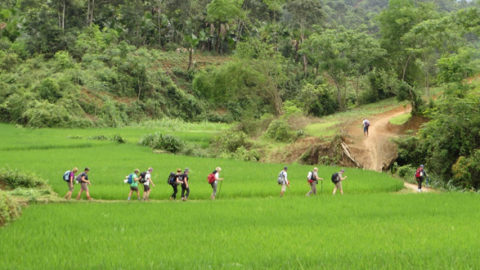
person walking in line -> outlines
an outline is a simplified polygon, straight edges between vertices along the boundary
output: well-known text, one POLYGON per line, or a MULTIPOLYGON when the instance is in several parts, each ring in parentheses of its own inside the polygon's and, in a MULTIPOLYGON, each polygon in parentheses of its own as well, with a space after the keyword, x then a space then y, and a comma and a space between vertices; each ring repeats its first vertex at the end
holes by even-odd
POLYGON ((280 186, 281 184, 281 188, 280 197, 284 197, 283 196, 286 191, 287 186, 289 187, 290 182, 288 181, 287 172, 288 168, 287 167, 283 167, 285 168, 279 173, 277 181, 280 186))
POLYGON ((419 166, 416 171, 415 176, 418 186, 418 192, 422 192, 422 184, 427 175, 424 169, 424 165, 423 164, 419 166))
POLYGON ((76 177, 76 181, 80 183, 81 187, 81 188, 76 198, 78 200, 80 200, 81 196, 81 195, 85 190, 88 201, 89 200, 92 200, 91 195, 90 197, 88 185, 91 185, 91 183, 88 178, 89 168, 87 167, 81 174, 76 177))
POLYGON ((312 170, 314 171, 310 171, 307 176, 307 180, 311 188, 311 189, 306 195, 306 196, 315 195, 317 194, 317 190, 316 187, 318 184, 318 180, 319 180, 323 181, 324 179, 319 177, 318 174, 318 168, 316 167, 312 170))
POLYGON ((369 120, 365 119, 364 118, 362 125, 363 123, 364 136, 367 136, 368 137, 369 132, 369 128, 370 124, 369 120))
POLYGON ((224 179, 219 177, 219 173, 221 172, 221 168, 220 167, 216 167, 216 169, 207 177, 208 181, 212 188, 212 192, 211 197, 212 200, 215 200, 217 193, 217 189, 219 181, 224 181, 222 180, 224 179))
POLYGON ((344 181, 347 177, 348 176, 343 176, 344 170, 345 169, 342 169, 338 172, 333 174, 332 177, 332 181, 335 185, 332 194, 335 195, 337 190, 340 190, 340 194, 343 195, 342 181, 344 181))
POLYGON ((75 173, 79 172, 78 171, 78 168, 74 167, 70 172, 69 170, 67 183, 68 187, 68 191, 64 197, 65 199, 70 200, 74 189, 75 173))
POLYGON ((182 201, 187 201, 190 191, 188 180, 189 180, 188 176, 189 172, 189 170, 190 169, 186 168, 181 176, 179 176, 179 181, 181 182, 181 186, 182 190, 181 195, 182 201))
POLYGON ((150 167, 146 172, 144 178, 144 184, 143 182, 144 189, 143 196, 143 200, 149 200, 149 197, 151 189, 150 185, 151 183, 152 187, 155 187, 155 185, 153 181, 152 180, 151 173, 153 172, 153 168, 150 167))
POLYGON ((136 192, 137 196, 137 199, 140 200, 140 196, 138 188, 140 178, 138 175, 139 173, 139 169, 135 169, 134 172, 127 176, 128 177, 128 181, 130 184, 130 189, 127 200, 131 200, 131 196, 133 192, 136 192))
POLYGON ((178 185, 182 183, 183 182, 179 181, 179 176, 182 175, 182 170, 179 168, 178 168, 173 181, 170 182, 171 187, 172 185, 173 192, 171 196, 170 195, 170 200, 176 200, 176 196, 178 191, 178 185))

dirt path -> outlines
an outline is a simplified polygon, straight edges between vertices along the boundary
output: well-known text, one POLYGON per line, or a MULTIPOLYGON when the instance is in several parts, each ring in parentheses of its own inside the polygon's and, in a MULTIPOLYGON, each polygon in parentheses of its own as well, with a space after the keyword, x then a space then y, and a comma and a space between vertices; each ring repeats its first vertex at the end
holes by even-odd
POLYGON ((394 130, 389 123, 390 119, 396 116, 410 112, 411 110, 410 106, 405 107, 401 106, 384 113, 376 115, 368 119, 371 124, 369 130, 369 137, 363 135, 363 128, 361 124, 362 120, 354 123, 350 123, 347 133, 350 139, 349 144, 353 157, 366 169, 379 171, 395 157, 396 153, 396 146, 390 139, 399 135, 398 131, 394 130))

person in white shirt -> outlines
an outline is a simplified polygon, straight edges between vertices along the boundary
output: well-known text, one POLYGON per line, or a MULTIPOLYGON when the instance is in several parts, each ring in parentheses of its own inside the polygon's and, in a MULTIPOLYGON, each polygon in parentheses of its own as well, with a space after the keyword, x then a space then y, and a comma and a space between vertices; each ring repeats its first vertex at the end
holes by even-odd
POLYGON ((307 180, 310 186, 311 186, 311 190, 305 195, 308 196, 309 196, 313 194, 316 195, 317 193, 316 185, 318 184, 318 180, 324 181, 322 177, 321 179, 318 175, 318 168, 316 167, 312 170, 314 171, 310 171, 307 176, 307 180))
POLYGON ((217 194, 217 189, 219 180, 220 181, 224 181, 222 180, 224 179, 219 177, 219 173, 221 170, 221 168, 220 167, 216 167, 216 169, 211 173, 215 176, 215 180, 212 184, 211 182, 212 189, 213 191, 212 192, 211 199, 214 200, 217 194))
POLYGON ((153 170, 154 169, 150 167, 146 172, 145 177, 145 182, 142 184, 144 185, 143 200, 149 200, 149 197, 151 189, 150 185, 151 183, 152 187, 155 187, 155 185, 153 181, 152 180, 151 174, 153 170))
POLYGON ((363 124, 364 134, 366 136, 368 136, 369 130, 368 132, 370 124, 369 120, 365 119, 364 119, 362 123, 363 124))
POLYGON ((284 194, 288 185, 289 187, 289 183, 290 184, 288 180, 287 173, 288 168, 287 167, 283 167, 285 168, 279 173, 278 180, 278 184, 282 186, 281 188, 280 197, 283 197, 284 194))

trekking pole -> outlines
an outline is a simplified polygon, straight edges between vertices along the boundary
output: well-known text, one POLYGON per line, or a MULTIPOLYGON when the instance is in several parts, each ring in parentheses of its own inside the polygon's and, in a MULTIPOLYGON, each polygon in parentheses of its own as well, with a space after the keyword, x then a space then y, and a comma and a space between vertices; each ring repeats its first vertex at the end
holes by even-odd
POLYGON ((321 193, 323 193, 323 181, 325 180, 321 180, 321 193))

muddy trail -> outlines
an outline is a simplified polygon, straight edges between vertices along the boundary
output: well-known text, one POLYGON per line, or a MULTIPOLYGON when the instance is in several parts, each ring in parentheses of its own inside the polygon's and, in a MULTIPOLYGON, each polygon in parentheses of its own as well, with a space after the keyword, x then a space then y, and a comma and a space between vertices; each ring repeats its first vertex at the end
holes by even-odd
POLYGON ((401 106, 389 111, 373 116, 368 119, 370 122, 369 135, 365 136, 363 132, 362 120, 358 120, 354 123, 349 123, 349 127, 346 131, 348 135, 348 140, 347 142, 354 158, 363 168, 371 170, 380 171, 384 168, 395 158, 397 153, 396 146, 391 139, 403 133, 403 129, 389 123, 389 120, 394 117, 410 112, 411 110, 410 106, 401 106))
MULTIPOLYGON (((411 106, 402 106, 394 109, 374 116, 369 118, 370 124, 368 137, 364 135, 362 123, 363 119, 359 119, 355 122, 351 122, 347 123, 349 128, 346 129, 347 137, 347 142, 353 157, 363 168, 380 172, 386 169, 397 156, 397 149, 395 143, 391 140, 400 135, 404 134, 406 130, 418 130, 421 124, 425 122, 425 119, 417 118, 411 118, 406 124, 399 126, 393 125, 389 122, 391 118, 407 113, 411 112, 411 106)), ((411 191, 417 191, 417 186, 413 184, 405 182, 405 189, 411 191)), ((423 192, 432 192, 433 190, 429 188, 423 188, 423 192)))

